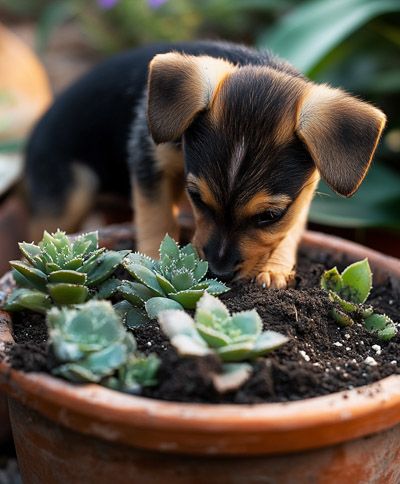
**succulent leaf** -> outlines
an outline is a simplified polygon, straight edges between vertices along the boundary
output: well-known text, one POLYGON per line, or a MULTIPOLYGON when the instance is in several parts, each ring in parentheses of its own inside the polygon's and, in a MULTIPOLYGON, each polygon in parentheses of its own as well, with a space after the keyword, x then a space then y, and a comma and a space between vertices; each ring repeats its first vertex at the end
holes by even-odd
POLYGON ((222 372, 213 376, 213 384, 218 393, 223 394, 236 390, 242 386, 249 378, 251 374, 253 369, 251 365, 247 363, 227 363, 222 366, 222 372))
POLYGON ((342 293, 344 298, 356 303, 361 304, 365 302, 369 295, 372 285, 372 273, 367 259, 353 263, 346 268, 341 275, 343 283, 342 293))
POLYGON ((339 310, 335 308, 331 310, 331 315, 336 322, 341 326, 345 327, 347 326, 351 326, 355 323, 351 316, 342 311, 339 310))
POLYGON ((42 292, 35 289, 17 288, 12 293, 7 299, 6 303, 4 305, 4 309, 7 311, 19 311, 25 309, 44 314, 51 306, 51 302, 50 297, 42 292))
POLYGON ((214 353, 224 362, 235 362, 254 359, 267 353, 279 347, 288 341, 288 337, 273 331, 262 332, 262 321, 255 310, 238 313, 231 316, 225 305, 221 301, 205 292, 196 305, 195 319, 183 311, 170 310, 162 311, 157 315, 161 328, 177 351, 183 356, 202 356, 207 354, 214 353))
POLYGON ((47 282, 47 275, 40 270, 30 266, 24 262, 18 261, 10 261, 10 265, 17 271, 30 281, 33 286, 39 290, 44 290, 47 282))
POLYGON ((108 299, 114 295, 119 289, 121 285, 121 280, 116 278, 110 278, 105 281, 99 285, 97 294, 97 298, 100 299, 108 299))
POLYGON ((168 294, 168 297, 180 303, 184 308, 189 309, 194 309, 198 300, 199 300, 204 293, 204 290, 186 290, 168 294))
POLYGON ((338 271, 337 266, 331 269, 324 272, 321 278, 321 288, 325 290, 335 292, 333 293, 339 294, 343 286, 341 274, 338 271))
POLYGON ((160 259, 161 261, 167 256, 172 259, 176 259, 179 258, 180 252, 178 244, 177 244, 173 238, 171 238, 167 233, 166 235, 161 243, 159 250, 160 255, 160 259))
POLYGON ((139 307, 143 306, 146 301, 151 298, 158 294, 155 290, 150 289, 145 285, 141 283, 131 281, 123 280, 119 287, 118 292, 128 301, 133 305, 139 307))
POLYGON ((94 286, 99 284, 108 278, 115 270, 129 252, 130 251, 107 251, 100 257, 97 264, 95 268, 88 272, 88 279, 87 284, 90 286, 94 286))
POLYGON ((155 319, 161 311, 172 309, 178 310, 182 310, 184 309, 181 304, 171 299, 164 297, 154 297, 147 300, 145 304, 145 308, 148 315, 150 319, 155 319))
POLYGON ((379 339, 384 340, 388 340, 392 339, 396 335, 398 331, 396 326, 394 322, 387 315, 374 313, 365 319, 365 325, 367 330, 373 333, 376 333, 379 339))
POLYGON ((215 279, 207 279, 203 282, 208 284, 206 289, 209 294, 216 296, 226 292, 229 291, 229 287, 226 286, 226 285, 219 281, 215 279))
POLYGON ((85 284, 88 276, 84 273, 80 273, 76 271, 72 270, 57 270, 49 274, 48 279, 49 283, 62 283, 81 284, 85 284))
POLYGON ((79 304, 85 302, 88 297, 89 291, 87 287, 82 285, 65 283, 51 283, 47 285, 47 289, 51 297, 56 304, 60 305, 79 304))

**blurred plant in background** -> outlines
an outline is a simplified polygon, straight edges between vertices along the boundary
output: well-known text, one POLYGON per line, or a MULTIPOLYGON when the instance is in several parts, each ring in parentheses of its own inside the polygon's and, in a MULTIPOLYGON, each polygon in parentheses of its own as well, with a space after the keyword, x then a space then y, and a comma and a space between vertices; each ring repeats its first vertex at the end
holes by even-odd
POLYGON ((311 220, 321 224, 355 228, 374 227, 400 228, 400 0, 127 0, 0 0, 0 11, 6 9, 20 15, 36 16, 38 25, 37 46, 42 50, 46 48, 47 41, 56 31, 57 26, 67 21, 78 22, 91 45, 100 52, 107 54, 148 42, 185 40, 195 38, 220 38, 256 45, 261 48, 269 48, 291 62, 313 80, 344 88, 377 105, 388 115, 388 125, 373 167, 358 193, 351 200, 342 199, 334 194, 322 183, 319 189, 320 195, 315 199, 310 216, 311 220))

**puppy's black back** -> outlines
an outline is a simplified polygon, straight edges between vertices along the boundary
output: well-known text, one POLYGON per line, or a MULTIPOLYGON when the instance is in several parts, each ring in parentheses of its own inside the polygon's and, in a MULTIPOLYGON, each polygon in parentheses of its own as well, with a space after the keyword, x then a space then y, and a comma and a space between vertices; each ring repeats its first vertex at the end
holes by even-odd
POLYGON ((69 192, 72 188, 73 180, 71 164, 77 162, 86 165, 98 176, 100 192, 112 192, 128 196, 130 191, 129 175, 127 161, 127 145, 131 125, 134 119, 136 106, 143 96, 147 80, 148 64, 156 54, 174 51, 195 55, 207 55, 223 58, 240 65, 268 65, 294 75, 298 74, 291 66, 275 58, 267 52, 263 53, 234 44, 218 42, 191 42, 193 43, 158 44, 136 49, 113 57, 99 65, 61 94, 35 127, 27 146, 26 163, 26 170, 31 206, 37 212, 50 211, 55 215, 62 212, 69 192))

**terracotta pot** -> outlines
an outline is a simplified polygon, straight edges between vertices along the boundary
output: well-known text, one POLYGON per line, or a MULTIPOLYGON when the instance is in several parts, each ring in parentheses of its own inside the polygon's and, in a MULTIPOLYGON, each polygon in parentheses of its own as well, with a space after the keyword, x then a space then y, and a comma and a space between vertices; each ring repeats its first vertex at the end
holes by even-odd
MULTIPOLYGON (((96 385, 74 385, 45 374, 27 374, 13 370, 3 361, 0 365, 0 385, 7 392, 13 432, 21 471, 24 483, 127 483, 238 483, 376 483, 395 484, 400 482, 400 376, 392 376, 365 387, 297 402, 249 405, 220 405, 165 402, 114 392, 96 385)), ((309 232, 304 236, 303 245, 347 254, 352 258, 369 257, 376 283, 388 275, 400 279, 400 261, 334 237, 309 232)), ((2 311, 0 321, 0 336, 3 341, 11 339, 9 315, 2 311)))

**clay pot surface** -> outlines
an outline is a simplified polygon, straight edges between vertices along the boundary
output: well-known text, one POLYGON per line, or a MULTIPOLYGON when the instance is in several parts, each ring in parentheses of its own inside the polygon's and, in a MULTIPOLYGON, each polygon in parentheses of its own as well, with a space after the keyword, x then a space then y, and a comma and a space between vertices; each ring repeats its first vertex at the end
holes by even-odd
MULTIPOLYGON (((221 405, 166 402, 118 393, 96 385, 74 385, 46 374, 27 374, 13 370, 4 361, 0 363, 0 385, 8 394, 13 431, 23 478, 26 483, 112 482, 239 483, 302 483, 367 482, 400 483, 400 376, 391 376, 371 385, 348 391, 296 402, 249 405, 221 405)), ((338 238, 316 233, 307 232, 302 243, 308 247, 346 254, 353 259, 368 257, 373 270, 375 284, 389 275, 400 281, 400 261, 338 238)), ((0 312, 0 340, 7 341, 11 339, 9 314, 0 312)), ((118 235, 129 239, 129 232, 119 229, 118 235)), ((111 244, 109 237, 112 231, 105 234, 106 246, 111 244)))

